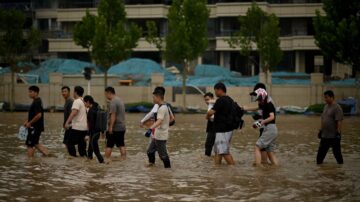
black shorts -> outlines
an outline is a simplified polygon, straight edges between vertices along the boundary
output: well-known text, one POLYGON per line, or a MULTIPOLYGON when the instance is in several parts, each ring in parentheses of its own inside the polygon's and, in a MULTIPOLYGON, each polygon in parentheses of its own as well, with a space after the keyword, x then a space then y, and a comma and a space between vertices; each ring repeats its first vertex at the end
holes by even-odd
POLYGON ((25 143, 28 147, 34 147, 39 144, 39 141, 41 134, 42 131, 37 129, 32 128, 28 128, 28 135, 26 140, 25 143))
POLYGON ((78 145, 80 143, 81 145, 84 141, 85 143, 85 137, 88 133, 88 131, 82 131, 71 129, 70 128, 69 132, 67 144, 70 145, 78 145))
POLYGON ((115 144, 118 147, 124 147, 125 145, 124 139, 125 133, 125 131, 113 131, 113 134, 106 133, 106 141, 107 139, 106 146, 108 148, 113 148, 115 144))

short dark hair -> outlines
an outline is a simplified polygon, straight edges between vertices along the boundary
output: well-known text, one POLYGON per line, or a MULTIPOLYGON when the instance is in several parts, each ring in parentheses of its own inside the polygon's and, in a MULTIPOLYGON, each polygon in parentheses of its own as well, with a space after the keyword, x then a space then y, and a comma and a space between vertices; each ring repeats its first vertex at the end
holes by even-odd
POLYGON ((60 89, 62 90, 67 89, 70 93, 70 88, 68 86, 64 86, 60 89))
POLYGON ((74 92, 79 96, 83 96, 84 92, 84 89, 80 86, 75 86, 74 88, 74 92))
POLYGON ((226 87, 224 83, 220 82, 219 81, 216 85, 215 83, 214 89, 220 90, 219 89, 226 93, 226 87))
POLYGON ((165 88, 161 86, 159 86, 155 88, 153 92, 154 95, 160 95, 164 96, 165 94, 165 88))
POLYGON ((332 98, 336 97, 335 96, 333 91, 332 90, 328 90, 324 92, 324 96, 328 96, 332 98))
POLYGON ((88 95, 87 94, 84 98, 84 102, 89 102, 90 104, 94 104, 94 100, 92 96, 88 95))
POLYGON ((207 97, 214 98, 214 97, 213 93, 209 92, 208 92, 204 94, 204 97, 207 97))
POLYGON ((34 86, 30 86, 28 89, 29 91, 33 91, 37 93, 39 93, 40 90, 38 86, 32 85, 34 86))
POLYGON ((110 93, 115 94, 115 89, 114 88, 109 86, 110 87, 106 87, 105 89, 105 93, 106 92, 110 93))
POLYGON ((262 88, 262 89, 266 90, 266 85, 263 83, 257 83, 254 87, 253 91, 255 91, 260 88, 262 88))

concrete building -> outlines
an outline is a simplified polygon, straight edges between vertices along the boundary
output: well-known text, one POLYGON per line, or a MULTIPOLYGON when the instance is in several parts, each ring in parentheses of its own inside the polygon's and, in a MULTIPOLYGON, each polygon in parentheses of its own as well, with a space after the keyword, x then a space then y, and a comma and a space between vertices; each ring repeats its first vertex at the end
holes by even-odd
MULTIPOLYGON (((283 60, 273 71, 307 72, 305 73, 321 72, 326 75, 343 77, 351 74, 351 67, 345 67, 321 56, 319 48, 315 45, 314 38, 313 18, 317 9, 323 13, 321 0, 264 0, 257 3, 264 11, 275 14, 280 18, 281 36, 281 48, 284 52, 283 60)), ((71 58, 83 60, 90 60, 89 55, 85 49, 76 45, 71 37, 75 24, 80 21, 85 14, 86 9, 95 14, 100 0, 77 0, 73 1, 65 0, 21 0, 22 3, 13 3, 17 1, 1 1, 10 3, 0 3, 8 7, 17 6, 25 2, 31 10, 34 24, 44 35, 44 43, 37 57, 42 60, 50 57, 65 58, 71 58)), ((208 23, 209 41, 209 46, 206 52, 195 62, 206 64, 216 64, 232 70, 240 72, 244 75, 254 75, 259 73, 259 66, 248 63, 246 58, 240 55, 239 50, 231 49, 226 41, 231 35, 239 29, 238 16, 245 15, 247 10, 251 5, 252 0, 208 0, 208 7, 210 11, 210 18, 208 23)), ((165 36, 167 31, 167 15, 171 0, 125 0, 127 16, 129 20, 136 23, 144 28, 147 20, 154 20, 160 29, 160 37, 165 36)), ((165 66, 170 66, 171 62, 163 59, 154 45, 148 44, 142 37, 132 56, 136 57, 153 59, 165 66)), ((260 59, 255 51, 252 55, 255 62, 260 59)))

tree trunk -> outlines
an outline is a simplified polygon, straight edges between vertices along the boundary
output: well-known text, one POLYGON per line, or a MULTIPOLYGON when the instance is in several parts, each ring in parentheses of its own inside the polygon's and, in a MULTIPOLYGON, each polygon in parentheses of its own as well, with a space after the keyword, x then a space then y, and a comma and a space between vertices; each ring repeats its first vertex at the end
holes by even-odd
POLYGON ((355 64, 353 65, 353 69, 355 72, 355 84, 356 88, 355 99, 357 107, 357 114, 359 114, 360 112, 360 64, 355 64))
POLYGON ((183 103, 182 108, 182 109, 184 112, 187 111, 186 106, 186 84, 187 72, 188 64, 186 61, 183 65, 182 81, 182 102, 183 100, 182 105, 183 103))
POLYGON ((15 109, 15 77, 14 79, 15 75, 15 71, 14 68, 16 67, 12 67, 11 74, 11 83, 10 98, 10 110, 12 113, 15 109))

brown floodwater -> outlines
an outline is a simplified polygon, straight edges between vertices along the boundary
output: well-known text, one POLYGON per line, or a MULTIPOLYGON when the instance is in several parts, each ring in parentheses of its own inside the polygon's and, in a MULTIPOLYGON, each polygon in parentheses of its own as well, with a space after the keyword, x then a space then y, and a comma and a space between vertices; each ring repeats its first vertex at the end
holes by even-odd
MULTIPOLYGON (((330 150, 323 166, 316 166, 315 158, 318 145, 317 132, 320 118, 316 116, 280 115, 277 121, 279 132, 277 155, 281 163, 281 167, 260 169, 252 166, 254 159, 253 151, 258 132, 250 127, 252 122, 250 115, 245 117, 246 125, 244 131, 237 131, 233 137, 231 150, 236 162, 236 167, 220 166, 215 166, 211 160, 203 157, 205 136, 204 130, 205 126, 204 115, 176 115, 176 125, 172 127, 168 147, 173 168, 168 170, 164 169, 162 163, 157 156, 157 166, 150 168, 146 167, 147 163, 146 148, 150 140, 143 136, 144 129, 139 128, 138 124, 143 114, 126 114, 127 126, 126 141, 128 153, 128 158, 124 161, 115 160, 110 164, 98 164, 96 160, 88 161, 80 158, 70 159, 62 143, 61 129, 62 113, 45 113, 45 120, 46 129, 40 139, 56 157, 42 157, 38 152, 34 159, 29 160, 26 156, 26 148, 23 142, 15 138, 19 125, 24 122, 27 113, 8 113, 0 112, 0 201, 7 201, 291 201, 360 201, 360 135, 360 117, 346 117, 344 123, 342 147, 345 164, 338 166, 330 150)), ((101 150, 104 146, 104 140, 100 140, 101 150)), ((117 150, 115 156, 119 155, 117 150)))

